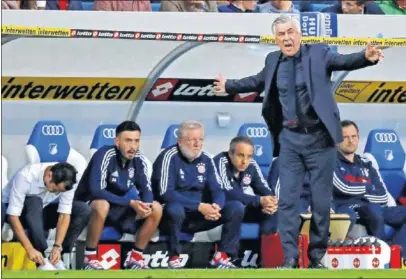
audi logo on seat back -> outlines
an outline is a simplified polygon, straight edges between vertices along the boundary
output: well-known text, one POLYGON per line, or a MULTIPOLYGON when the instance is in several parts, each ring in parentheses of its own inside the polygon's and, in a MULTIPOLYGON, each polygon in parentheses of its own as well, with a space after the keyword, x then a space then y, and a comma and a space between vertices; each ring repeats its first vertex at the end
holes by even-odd
POLYGON ((268 130, 264 127, 248 127, 246 131, 246 135, 251 138, 264 138, 268 136, 268 130))
POLYGON ((105 128, 102 133, 104 138, 108 139, 115 138, 115 129, 111 128, 105 128))
POLYGON ((63 135, 65 131, 64 132, 64 127, 61 125, 44 125, 41 130, 43 135, 48 136, 59 136, 63 135))
POLYGON ((375 140, 379 143, 393 143, 397 142, 398 139, 395 133, 376 133, 375 136, 375 140))

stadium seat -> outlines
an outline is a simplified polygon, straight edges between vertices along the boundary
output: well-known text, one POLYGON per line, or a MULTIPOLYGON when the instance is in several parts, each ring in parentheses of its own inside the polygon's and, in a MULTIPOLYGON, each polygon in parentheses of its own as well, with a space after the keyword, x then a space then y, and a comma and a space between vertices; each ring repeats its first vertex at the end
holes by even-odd
MULTIPOLYGON (((364 156, 369 159, 378 170, 384 182, 389 193, 388 202, 388 206, 395 206, 395 201, 399 196, 405 183, 406 179, 403 169, 405 164, 405 151, 402 146, 398 135, 394 130, 384 129, 371 130, 369 133, 364 151, 364 156)), ((385 224, 385 233, 387 238, 389 238, 394 234, 394 228, 385 224)))
POLYGON ((161 4, 162 3, 151 3, 151 7, 153 12, 159 11, 161 4))
POLYGON ((1 172, 2 177, 1 184, 2 182, 1 188, 3 189, 6 185, 8 182, 8 162, 6 158, 2 155, 2 159, 1 172))
POLYGON ((34 127, 25 149, 25 153, 28 161, 28 163, 59 162, 67 162, 74 165, 80 175, 83 173, 87 165, 86 159, 69 145, 66 129, 62 122, 58 121, 39 121, 34 127))
POLYGON ((90 159, 98 149, 106 145, 114 145, 115 131, 117 125, 111 124, 103 124, 98 126, 94 134, 92 142, 90 148, 90 159))
POLYGON ((254 155, 253 157, 257 162, 260 167, 264 177, 267 177, 273 158, 273 147, 271 133, 268 129, 266 125, 261 123, 244 123, 240 128, 238 132, 238 136, 247 136, 253 141, 255 150, 254 151, 254 155))
POLYGON ((405 163, 406 154, 401 144, 400 139, 396 132, 394 130, 382 129, 371 130, 368 136, 364 152, 365 157, 371 160, 377 167, 388 190, 392 197, 396 200, 399 196, 406 181, 405 174, 403 170, 405 163))
POLYGON ((164 149, 168 147, 177 143, 177 134, 179 126, 179 124, 175 124, 171 125, 167 128, 163 141, 161 145, 161 149, 164 149))
POLYGON ((310 4, 309 7, 309 11, 312 12, 319 12, 324 9, 330 6, 331 5, 323 4, 310 4))
POLYGON ((82 0, 82 4, 83 10, 93 10, 94 2, 94 0, 82 0))

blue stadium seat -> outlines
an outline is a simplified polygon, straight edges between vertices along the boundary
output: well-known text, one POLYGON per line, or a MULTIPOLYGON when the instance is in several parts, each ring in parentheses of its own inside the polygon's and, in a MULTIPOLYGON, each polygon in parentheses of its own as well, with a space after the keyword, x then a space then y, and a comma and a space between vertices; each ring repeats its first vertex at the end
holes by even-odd
MULTIPOLYGON (((74 166, 78 172, 78 176, 77 180, 78 182, 87 165, 87 162, 83 155, 79 153, 71 147, 69 143, 65 126, 61 121, 38 121, 34 127, 25 149, 26 158, 29 164, 39 163, 62 162, 67 162, 74 166)), ((52 202, 55 203, 59 203, 58 198, 52 202)))
POLYGON ((66 129, 63 123, 59 121, 39 121, 34 127, 25 149, 26 156, 29 163, 58 162, 67 162, 72 164, 78 171, 80 175, 83 172, 87 165, 87 163, 84 157, 70 146, 67 135, 66 129))
POLYGON ((104 227, 104 228, 101 235, 100 240, 101 241, 119 241, 122 237, 123 235, 114 228, 112 227, 104 227))
POLYGON ((260 237, 260 225, 257 223, 242 223, 241 226, 240 239, 259 239, 260 237))
POLYGON ((159 11, 161 4, 162 3, 151 3, 152 11, 159 11))
POLYGON ((177 143, 177 134, 179 126, 179 124, 172 124, 174 125, 170 125, 167 129, 162 143, 161 148, 162 149, 166 148, 177 143))
POLYGON ((310 4, 309 7, 309 12, 319 12, 324 9, 330 6, 331 5, 323 4, 310 4))
MULTIPOLYGON (((364 152, 366 157, 376 163, 383 180, 384 181, 388 191, 395 200, 399 197, 406 180, 405 174, 403 170, 405 163, 406 154, 401 144, 400 139, 396 132, 394 130, 384 129, 377 129, 371 131, 368 136, 364 152)), ((394 228, 385 224, 385 235, 389 238, 394 234, 394 228)))
POLYGON ((83 10, 93 10, 94 2, 94 0, 82 0, 82 4, 83 10))
POLYGON ((383 180, 384 181, 389 192, 395 200, 399 197, 406 180, 404 171, 403 170, 405 163, 406 154, 401 144, 400 139, 396 132, 394 130, 384 129, 377 129, 371 131, 368 136, 364 152, 366 157, 373 158, 376 162, 383 180))
POLYGON ((238 132, 238 136, 247 136, 253 141, 255 150, 254 151, 254 155, 253 157, 257 162, 260 167, 264 177, 268 176, 269 169, 272 163, 273 157, 273 147, 271 133, 268 129, 266 125, 261 123, 244 123, 240 128, 238 132))
POLYGON ((90 159, 96 151, 100 148, 106 145, 114 145, 115 131, 117 125, 113 124, 103 124, 98 126, 94 134, 92 142, 90 146, 90 159))

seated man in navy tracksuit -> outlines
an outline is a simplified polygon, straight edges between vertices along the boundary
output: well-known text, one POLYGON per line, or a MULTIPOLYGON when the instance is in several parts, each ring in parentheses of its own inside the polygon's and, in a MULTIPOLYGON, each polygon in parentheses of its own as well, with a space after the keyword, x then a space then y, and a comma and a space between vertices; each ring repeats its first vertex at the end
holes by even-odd
POLYGON ((254 149, 254 145, 248 137, 237 136, 231 140, 228 152, 221 152, 214 158, 214 162, 220 175, 225 192, 227 201, 239 201, 246 208, 245 212, 244 221, 249 222, 261 223, 260 229, 261 235, 276 233, 276 221, 274 213, 277 211, 277 200, 273 192, 270 188, 257 163, 253 158, 254 149))
POLYGON ((392 226, 396 231, 391 240, 393 244, 397 244, 402 246, 403 258, 406 258, 406 206, 397 205, 388 191, 378 171, 368 159, 361 157, 354 152, 358 149, 359 130, 357 126, 354 122, 346 120, 342 122, 344 142, 339 145, 339 157, 334 176, 335 195, 340 198, 334 202, 343 204, 342 206, 349 208, 359 215, 359 222, 365 224, 372 235, 384 240, 387 240, 385 236, 384 229, 385 224, 392 226), (344 202, 346 197, 349 202, 344 202))
POLYGON ((358 147, 359 137, 359 130, 356 124, 352 121, 348 120, 341 121, 344 141, 338 145, 338 153, 336 166, 333 177, 333 197, 336 210, 350 215, 352 224, 357 223, 365 225, 369 234, 381 239, 385 239, 384 226, 384 221, 382 215, 382 209, 378 203, 388 203, 388 195, 382 191, 382 187, 385 188, 380 178, 378 171, 373 167, 371 162, 360 156, 355 153, 358 147), (376 201, 371 204, 371 200, 376 201), (371 190, 373 194, 371 197, 371 190))
POLYGON ((116 127, 115 146, 103 146, 92 157, 80 181, 75 195, 75 199, 89 202, 92 212, 88 226, 84 264, 84 269, 95 269, 100 270, 105 269, 97 259, 96 250, 105 223, 111 225, 121 232, 136 234, 138 227, 140 227, 136 236, 134 246, 125 268, 132 269, 144 269, 148 267, 143 258, 142 252, 146 247, 157 228, 162 215, 162 208, 160 204, 154 201, 148 172, 146 159, 139 150, 141 129, 134 121, 124 121, 116 127))
POLYGON ((243 218, 245 208, 240 202, 232 201, 225 202, 225 197, 219 175, 210 156, 203 152, 204 131, 201 123, 194 121, 184 121, 178 129, 178 142, 160 153, 153 165, 152 185, 160 202, 165 204, 162 221, 160 225, 161 231, 168 235, 169 241, 169 268, 181 268, 180 253, 180 232, 195 232, 208 230, 223 224, 221 239, 218 250, 210 262, 210 266, 218 268, 236 268, 230 259, 237 256, 241 222, 243 218))
POLYGON ((406 206, 402 205, 392 206, 388 206, 388 201, 391 197, 389 192, 387 190, 385 185, 378 175, 378 171, 372 166, 372 163, 368 162, 368 170, 369 177, 366 179, 370 179, 371 183, 367 184, 366 189, 366 193, 365 195, 369 202, 380 205, 382 210, 378 215, 379 221, 382 224, 383 223, 392 227, 395 229, 395 232, 391 239, 392 244, 396 244, 402 246, 402 256, 406 261, 406 206))

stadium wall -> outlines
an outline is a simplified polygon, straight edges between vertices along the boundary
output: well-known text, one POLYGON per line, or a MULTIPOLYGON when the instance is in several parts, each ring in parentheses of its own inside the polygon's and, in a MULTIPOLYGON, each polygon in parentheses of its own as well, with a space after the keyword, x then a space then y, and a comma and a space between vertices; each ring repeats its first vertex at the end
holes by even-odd
MULTIPOLYGON (((226 149, 230 138, 236 134, 240 125, 246 122, 262 122, 259 103, 213 101, 212 96, 204 92, 201 102, 149 101, 142 102, 140 111, 133 110, 139 99, 111 101, 99 100, 95 97, 90 102, 85 98, 67 100, 62 98, 55 100, 34 100, 28 96, 23 100, 5 99, 3 90, 2 117, 2 153, 9 161, 9 176, 25 163, 24 147, 33 127, 38 120, 53 119, 61 120, 66 125, 68 136, 73 147, 88 157, 91 139, 95 129, 101 123, 118 123, 128 116, 136 116, 143 129, 142 149, 152 161, 158 153, 166 128, 185 119, 198 119, 205 124, 207 130, 206 149, 213 154, 226 149), (219 118, 228 120, 223 128, 219 126, 219 118)), ((75 38, 47 38, 13 37, 6 40, 3 36, 2 74, 3 86, 13 77, 13 82, 29 83, 33 81, 44 86, 58 85, 83 84, 90 86, 104 78, 111 83, 117 82, 123 87, 129 79, 141 90, 146 79, 162 61, 181 46, 189 43, 170 41, 147 41, 75 38), (23 82, 20 77, 27 77, 23 82)), ((29 11, 2 11, 3 25, 72 28, 92 30, 121 30, 128 31, 218 34, 271 35, 271 24, 276 15, 269 14, 245 15, 221 14, 80 12, 64 12, 46 11, 33 13, 29 11)), ((266 54, 274 50, 274 46, 258 44, 235 44, 201 43, 178 56, 164 67, 155 79, 172 78, 186 85, 192 80, 206 84, 220 72, 231 79, 256 73, 262 68, 266 54)), ((357 121, 361 129, 361 152, 370 129, 383 127, 397 130, 406 148, 406 120, 405 100, 398 98, 392 102, 375 97, 376 102, 369 102, 353 94, 344 92, 338 99, 342 118, 348 118, 357 121)), ((359 16, 346 15, 333 17, 311 14, 317 23, 312 29, 306 25, 302 14, 301 20, 303 31, 316 36, 361 37, 406 37, 406 30, 394 26, 406 26, 406 18, 399 16, 381 16, 363 15, 361 20, 359 16)), ((391 90, 401 87, 404 93, 406 86, 406 75, 401 57, 406 57, 405 47, 385 49, 386 60, 378 66, 349 73, 339 73, 334 76, 333 84, 338 85, 343 80, 353 84, 363 96, 359 84, 384 83, 391 90)), ((363 48, 339 46, 338 51, 342 53, 357 51, 363 48)))

